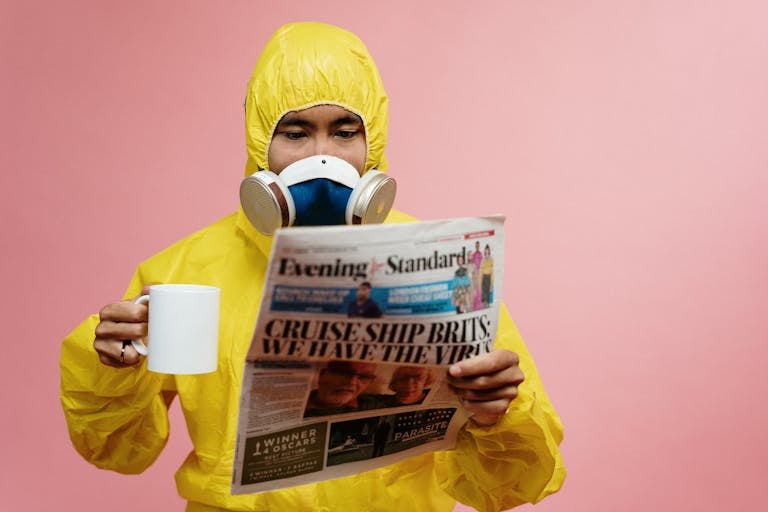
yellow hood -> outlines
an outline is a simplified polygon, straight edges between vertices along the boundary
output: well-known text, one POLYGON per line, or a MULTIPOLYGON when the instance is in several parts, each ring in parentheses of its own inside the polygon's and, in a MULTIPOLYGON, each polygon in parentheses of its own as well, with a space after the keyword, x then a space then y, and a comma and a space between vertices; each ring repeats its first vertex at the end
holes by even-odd
POLYGON ((245 175, 267 168, 267 156, 272 135, 278 122, 286 113, 324 104, 338 105, 362 117, 366 133, 367 149, 365 169, 386 170, 385 148, 388 122, 387 99, 377 67, 364 44, 355 34, 331 25, 314 22, 285 24, 273 34, 256 62, 249 83, 245 106, 246 142, 248 156, 245 175))

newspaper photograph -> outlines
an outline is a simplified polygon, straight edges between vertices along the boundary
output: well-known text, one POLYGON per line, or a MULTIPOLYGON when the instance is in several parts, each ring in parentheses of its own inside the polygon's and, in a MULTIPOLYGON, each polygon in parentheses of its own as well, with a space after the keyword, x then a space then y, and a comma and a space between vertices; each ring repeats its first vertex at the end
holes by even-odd
POLYGON ((280 229, 276 231, 259 311, 244 368, 232 485, 232 494, 256 493, 359 473, 427 452, 453 448, 457 432, 468 418, 446 381, 447 367, 456 362, 491 351, 496 331, 504 262, 503 215, 394 224, 280 229))

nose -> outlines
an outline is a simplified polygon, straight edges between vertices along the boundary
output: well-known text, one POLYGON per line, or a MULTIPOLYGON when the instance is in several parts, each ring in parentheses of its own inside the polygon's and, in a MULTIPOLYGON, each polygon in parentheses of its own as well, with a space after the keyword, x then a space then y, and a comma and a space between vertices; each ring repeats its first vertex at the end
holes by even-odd
POLYGON ((332 138, 326 135, 323 135, 315 137, 314 152, 315 155, 327 155, 331 156, 340 157, 340 155, 336 154, 336 147, 333 143, 332 138))

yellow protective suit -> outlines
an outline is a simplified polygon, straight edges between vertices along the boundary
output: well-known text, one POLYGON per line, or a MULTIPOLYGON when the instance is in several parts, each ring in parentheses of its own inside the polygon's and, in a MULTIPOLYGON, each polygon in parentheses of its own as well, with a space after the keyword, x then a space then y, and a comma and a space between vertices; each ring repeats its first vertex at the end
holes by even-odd
MULTIPOLYGON (((558 449, 563 430, 540 382, 532 360, 506 310, 501 313, 496 345, 519 353, 526 380, 505 416, 493 427, 481 427, 469 422, 461 431, 456 449, 419 456, 379 469, 339 479, 259 494, 232 496, 230 490, 239 397, 245 356, 257 313, 271 241, 254 230, 240 210, 178 242, 139 265, 124 297, 135 297, 147 283, 197 283, 221 287, 222 309, 218 372, 193 376, 167 376, 149 372, 144 364, 119 370, 101 364, 92 346, 98 315, 91 315, 64 340, 61 355, 61 399, 72 442, 81 455, 96 466, 125 473, 139 473, 152 464, 166 443, 169 430, 165 391, 177 392, 194 448, 175 475, 179 494, 188 501, 187 511, 239 510, 260 511, 357 511, 388 510, 450 511, 457 500, 483 511, 507 509, 524 502, 536 502, 561 487, 565 474, 558 449)), ((368 145, 366 169, 383 167, 387 117, 386 97, 373 60, 357 37, 330 25, 303 23, 281 27, 267 44, 253 72, 246 105, 247 171, 266 168, 268 146, 275 123, 287 112, 318 104, 336 104, 358 114, 364 121, 368 145)), ((391 212, 388 223, 412 220, 400 212, 391 212)))

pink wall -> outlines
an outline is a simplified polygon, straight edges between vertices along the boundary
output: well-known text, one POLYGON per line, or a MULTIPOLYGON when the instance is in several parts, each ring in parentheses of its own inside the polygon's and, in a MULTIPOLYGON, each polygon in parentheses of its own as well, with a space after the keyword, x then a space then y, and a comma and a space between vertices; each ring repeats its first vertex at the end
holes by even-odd
POLYGON ((172 441, 156 465, 142 476, 120 476, 91 468, 70 448, 57 398, 59 340, 86 314, 121 295, 136 262, 234 208, 243 167, 242 102, 249 71, 266 37, 282 22, 309 19, 333 22, 359 33, 379 62, 391 99, 390 172, 400 181, 399 207, 423 218, 502 212, 508 215, 505 296, 567 427, 563 449, 569 475, 564 491, 537 506, 537 511, 756 510, 763 499, 768 423, 764 398, 768 385, 761 372, 768 333, 768 172, 768 9, 763 1, 650 1, 382 2, 378 9, 365 2, 273 2, 261 10, 256 2, 4 2, 0 8, 1 168, 5 350, 2 358, 0 499, 4 510, 181 510, 171 477, 189 445, 176 409, 172 441))

